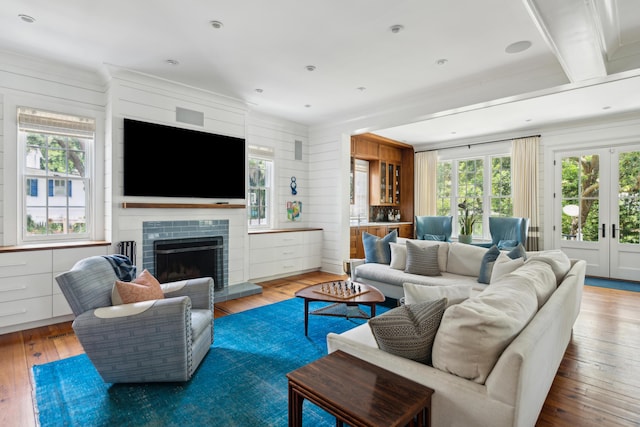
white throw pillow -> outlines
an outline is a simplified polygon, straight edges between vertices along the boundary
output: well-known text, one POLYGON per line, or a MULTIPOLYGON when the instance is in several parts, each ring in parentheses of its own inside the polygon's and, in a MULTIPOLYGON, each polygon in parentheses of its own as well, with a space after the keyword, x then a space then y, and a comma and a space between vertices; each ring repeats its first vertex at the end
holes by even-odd
POLYGON ((512 259, 508 256, 506 252, 501 252, 495 262, 491 274, 490 283, 494 283, 496 281, 501 277, 512 272, 523 265, 524 265, 524 258, 520 258, 512 259))
POLYGON ((406 266, 406 245, 397 243, 389 243, 391 251, 391 260, 390 267, 394 269, 400 270, 404 270, 406 266))
POLYGON ((422 302, 438 300, 443 298, 447 298, 447 307, 460 303, 470 297, 472 286, 466 285, 461 286, 457 285, 439 286, 432 286, 409 283, 403 283, 404 295, 404 303, 408 305, 422 302))
POLYGON ((483 258, 488 249, 483 247, 476 246, 457 242, 452 242, 449 247, 448 260, 446 271, 450 273, 478 277, 480 274, 480 270, 483 258))

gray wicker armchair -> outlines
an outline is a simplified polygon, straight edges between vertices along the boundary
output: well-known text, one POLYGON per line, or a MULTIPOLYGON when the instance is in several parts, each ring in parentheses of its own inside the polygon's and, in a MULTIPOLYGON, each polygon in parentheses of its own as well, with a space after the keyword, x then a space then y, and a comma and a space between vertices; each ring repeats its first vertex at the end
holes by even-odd
POLYGON ((76 316, 72 326, 87 355, 105 382, 112 383, 179 382, 189 380, 207 353, 213 341, 213 279, 208 277, 161 284, 165 298, 156 300, 112 306, 111 297, 113 285, 118 278, 110 262, 102 256, 93 256, 79 261, 69 271, 56 276, 56 280, 76 316))

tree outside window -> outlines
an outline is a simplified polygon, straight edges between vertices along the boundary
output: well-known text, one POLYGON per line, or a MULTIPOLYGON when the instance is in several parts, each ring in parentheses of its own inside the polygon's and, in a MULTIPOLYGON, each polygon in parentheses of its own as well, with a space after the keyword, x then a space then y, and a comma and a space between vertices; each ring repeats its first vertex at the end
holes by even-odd
POLYGON ((92 119, 36 110, 20 107, 18 111, 18 138, 24 154, 22 171, 23 199, 23 239, 28 240, 36 240, 46 238, 75 238, 88 236, 88 216, 90 178, 87 174, 87 164, 89 148, 94 142, 95 123, 92 119))
POLYGON ((474 223, 473 230, 473 236, 488 238, 489 236, 485 236, 483 224, 488 224, 488 216, 513 216, 513 210, 511 172, 511 156, 487 156, 438 161, 438 165, 436 186, 437 190, 436 209, 437 215, 444 216, 452 215, 457 226, 453 233, 460 232, 459 218, 462 213, 458 207, 463 202, 474 211, 482 212, 482 220, 474 223), (484 166, 491 165, 490 169, 484 166), (491 191, 485 191, 486 187, 491 191))

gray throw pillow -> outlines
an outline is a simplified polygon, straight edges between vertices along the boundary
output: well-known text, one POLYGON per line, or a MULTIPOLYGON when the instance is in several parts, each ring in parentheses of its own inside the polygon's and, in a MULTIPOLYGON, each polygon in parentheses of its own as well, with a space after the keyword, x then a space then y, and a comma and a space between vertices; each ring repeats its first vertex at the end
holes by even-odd
POLYGON ((368 322, 379 348, 388 353, 422 363, 430 365, 433 342, 439 327, 446 305, 446 298, 438 300, 399 306, 369 320, 368 322))
POLYGON ((441 276, 438 260, 439 245, 424 246, 415 244, 410 240, 406 240, 406 261, 405 272, 407 273, 428 276, 441 276))
POLYGON ((516 247, 511 249, 508 253, 508 257, 512 259, 522 258, 526 261, 527 257, 526 255, 526 251, 524 247, 520 242, 516 247))

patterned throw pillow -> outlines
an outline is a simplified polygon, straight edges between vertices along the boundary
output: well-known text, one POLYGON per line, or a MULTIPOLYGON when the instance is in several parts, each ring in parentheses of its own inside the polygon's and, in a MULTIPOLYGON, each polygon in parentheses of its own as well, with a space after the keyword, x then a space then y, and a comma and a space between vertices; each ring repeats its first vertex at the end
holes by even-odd
POLYGON ((389 242, 397 243, 397 230, 394 230, 382 238, 363 231, 362 236, 365 255, 365 262, 368 263, 390 264, 391 260, 391 251, 389 242))
POLYGON ((438 262, 438 257, 439 245, 425 246, 418 245, 407 239, 406 245, 407 251, 405 271, 407 273, 428 276, 440 276, 441 274, 438 262))
POLYGON ((369 320, 368 322, 379 348, 385 352, 426 364, 431 364, 431 356, 433 343, 445 309, 446 299, 399 306, 369 320))
POLYGON ((114 283, 114 288, 112 292, 112 304, 115 305, 131 303, 165 298, 158 280, 145 269, 133 282, 125 282, 118 280, 114 283))

